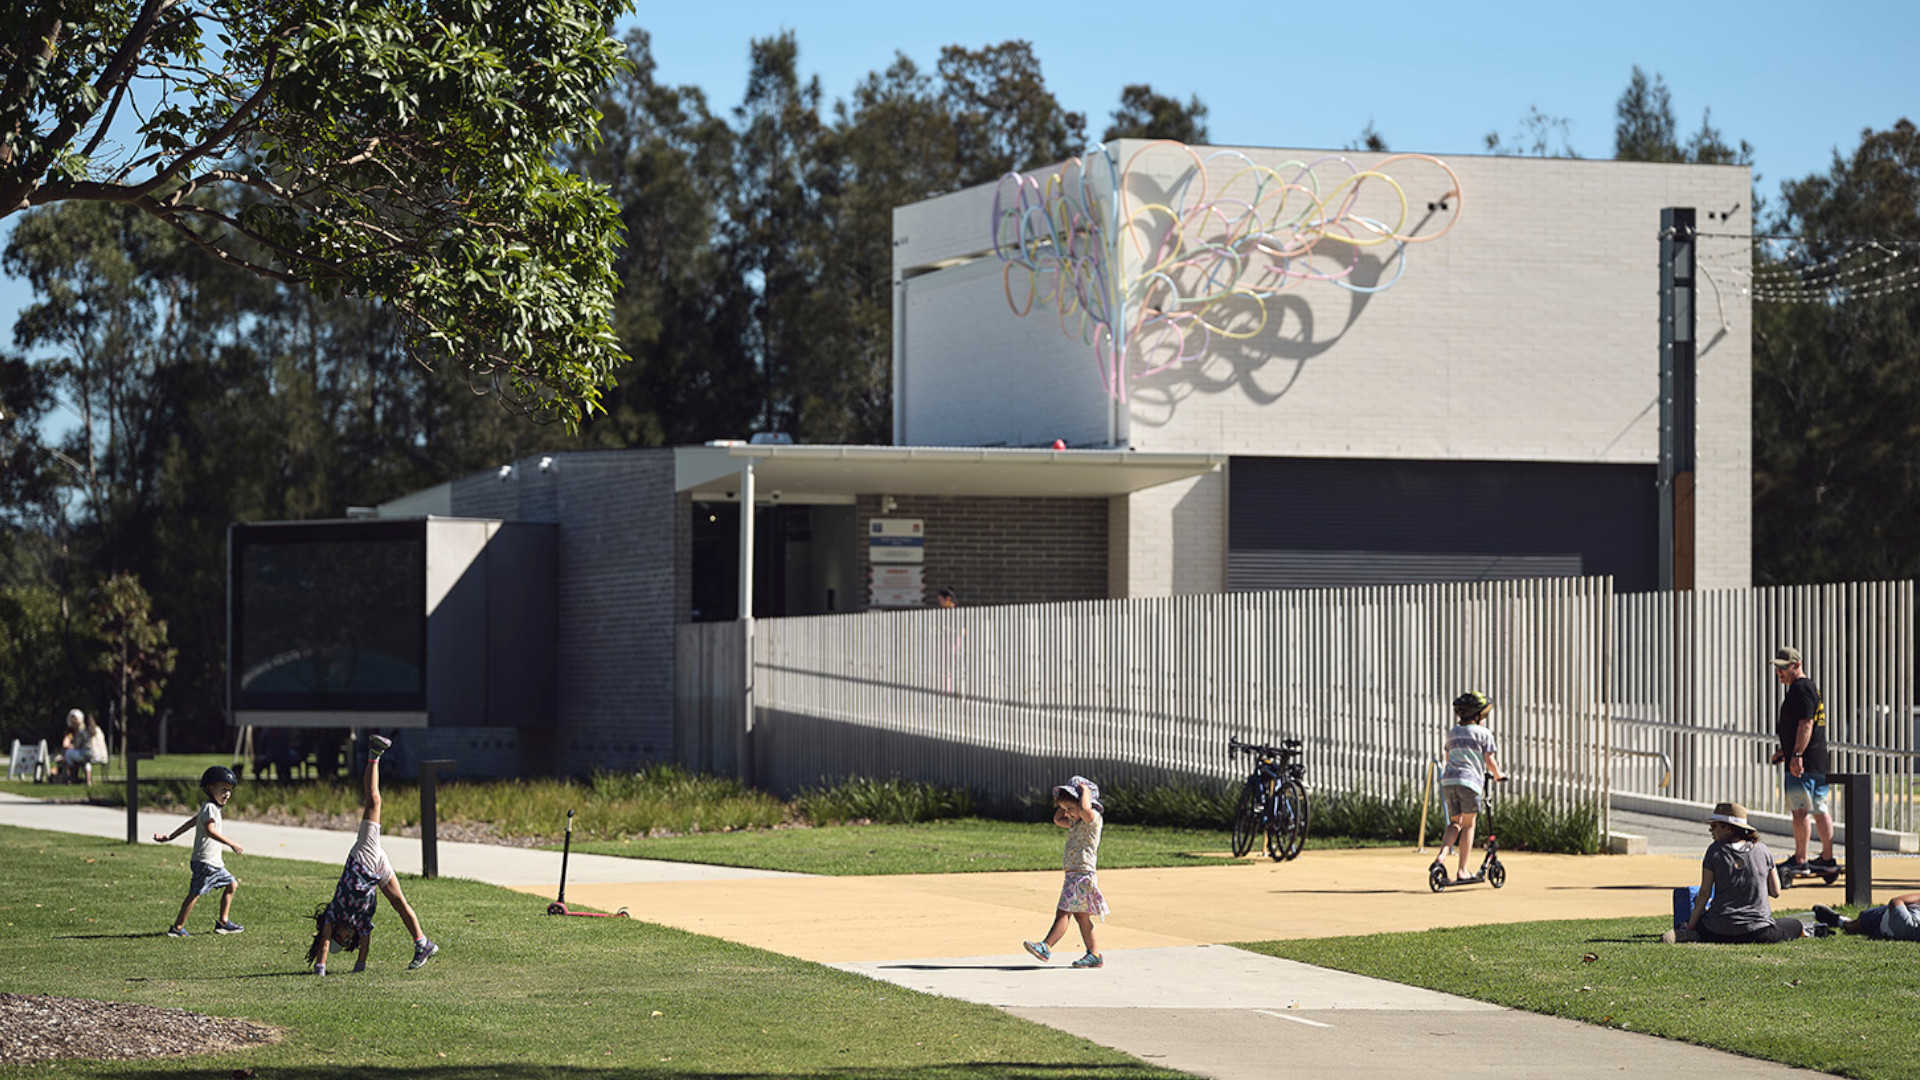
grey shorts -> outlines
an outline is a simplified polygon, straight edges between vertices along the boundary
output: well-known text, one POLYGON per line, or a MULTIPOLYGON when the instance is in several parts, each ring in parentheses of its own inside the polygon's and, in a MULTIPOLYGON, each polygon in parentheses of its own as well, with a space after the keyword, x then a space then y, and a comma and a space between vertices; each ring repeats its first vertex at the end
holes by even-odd
POLYGON ((1465 813, 1480 813, 1483 809, 1482 793, 1463 785, 1442 785, 1441 791, 1444 810, 1449 818, 1465 813))
POLYGON ((192 876, 189 888, 190 895, 200 896, 217 889, 236 884, 236 879, 223 867, 200 861, 192 861, 190 865, 192 876))

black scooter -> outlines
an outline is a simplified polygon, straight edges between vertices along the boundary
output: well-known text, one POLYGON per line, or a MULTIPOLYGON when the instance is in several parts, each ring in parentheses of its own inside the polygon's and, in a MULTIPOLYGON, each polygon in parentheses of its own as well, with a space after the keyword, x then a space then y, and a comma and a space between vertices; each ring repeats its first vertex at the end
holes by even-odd
MULTIPOLYGON (((1451 887, 1478 884, 1484 882, 1496 889, 1502 888, 1506 880, 1506 872, 1498 857, 1497 835, 1489 830, 1486 840, 1484 855, 1478 871, 1471 875, 1455 878, 1449 877, 1444 861, 1446 853, 1445 848, 1430 866, 1428 878, 1430 889, 1437 893, 1451 887)), ((1487 808, 1484 815, 1490 830, 1493 821, 1493 800, 1490 791, 1486 799, 1487 808)))

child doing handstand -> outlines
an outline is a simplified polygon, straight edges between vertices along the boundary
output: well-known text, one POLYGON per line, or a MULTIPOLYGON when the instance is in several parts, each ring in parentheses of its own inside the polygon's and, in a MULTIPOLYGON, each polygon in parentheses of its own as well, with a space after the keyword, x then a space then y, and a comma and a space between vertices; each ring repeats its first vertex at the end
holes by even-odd
POLYGON ((369 953, 373 919, 379 895, 383 892, 414 940, 414 955, 408 969, 419 968, 440 949, 424 935, 419 919, 405 897, 380 841, 379 759, 392 741, 373 734, 364 774, 363 815, 357 839, 348 856, 332 900, 315 910, 316 931, 307 956, 315 975, 325 975, 330 946, 359 950, 354 972, 364 971, 369 953))
POLYGON ((1098 968, 1104 964, 1098 949, 1092 920, 1094 915, 1106 916, 1109 909, 1097 883, 1097 851, 1103 827, 1103 807, 1098 797, 1098 787, 1082 776, 1072 776, 1067 784, 1053 788, 1054 824, 1068 830, 1063 861, 1065 879, 1052 926, 1042 941, 1024 941, 1024 948, 1041 961, 1050 961, 1052 947, 1064 937, 1070 919, 1076 921, 1087 952, 1071 966, 1078 968, 1098 968))

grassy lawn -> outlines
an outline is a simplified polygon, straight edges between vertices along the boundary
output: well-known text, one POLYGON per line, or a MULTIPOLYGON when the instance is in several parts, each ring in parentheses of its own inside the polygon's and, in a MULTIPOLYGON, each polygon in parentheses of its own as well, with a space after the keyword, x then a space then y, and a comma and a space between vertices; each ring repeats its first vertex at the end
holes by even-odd
POLYGON ((350 1077, 515 1078, 740 1076, 958 1078, 1158 1078, 1183 1076, 983 1006, 925 995, 786 957, 637 921, 546 918, 535 898, 467 881, 408 879, 404 887, 443 953, 421 971, 404 971, 411 946, 383 903, 370 970, 318 978, 303 973, 312 907, 329 896, 338 871, 326 866, 241 855, 228 860, 243 882, 233 912, 247 933, 221 938, 205 931, 214 913, 209 896, 194 911, 189 940, 160 937, 176 908, 187 874, 179 851, 0 826, 0 858, 8 885, 0 895, 0 990, 130 1001, 251 1019, 285 1029, 278 1045, 208 1057, 131 1062, 69 1062, 0 1069, 0 1076, 118 1077, 223 1076, 242 1068, 279 1080, 346 1080, 350 1077))
MULTIPOLYGON (((210 754, 178 754, 158 756, 140 763, 140 774, 143 781, 172 779, 197 781, 204 770, 211 765, 233 766, 231 754, 210 754)), ((85 785, 56 782, 37 783, 28 781, 0 780, 0 791, 59 801, 87 799, 89 791, 85 785)), ((125 773, 123 760, 115 755, 105 767, 95 767, 93 771, 94 796, 104 798, 109 796, 108 787, 114 789, 111 797, 118 799, 124 794, 125 773)))
POLYGON ((1911 1035, 1920 1028, 1920 986, 1914 978, 1920 952, 1913 944, 1844 936, 1767 946, 1663 945, 1657 939, 1666 921, 1640 918, 1585 921, 1559 921, 1243 945, 1255 951, 1553 1015, 1680 1040, 1787 1064, 1859 1077, 1912 1077, 1917 1069, 1911 1035))
MULTIPOLYGON (((574 850, 604 854, 835 875, 902 874, 1021 870, 1059 870, 1065 834, 1050 823, 1026 823, 970 818, 906 825, 864 825, 758 830, 611 841, 574 842, 574 850)), ((1098 858, 1103 869, 1218 865, 1231 845, 1227 831, 1108 824, 1104 830, 1098 858)), ((1356 841, 1344 838, 1312 837, 1307 848, 1397 845, 1398 841, 1356 841)))

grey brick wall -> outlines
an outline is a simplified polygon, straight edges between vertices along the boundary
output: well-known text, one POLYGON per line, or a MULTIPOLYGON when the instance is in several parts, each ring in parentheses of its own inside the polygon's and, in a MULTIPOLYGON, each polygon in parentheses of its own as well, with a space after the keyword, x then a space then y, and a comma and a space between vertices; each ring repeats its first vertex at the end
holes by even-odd
POLYGON ((551 471, 538 468, 542 455, 521 459, 504 481, 494 471, 460 479, 453 486, 453 512, 458 515, 558 524, 558 697, 555 730, 522 739, 526 768, 570 773, 628 767, 672 758, 672 687, 675 626, 686 606, 686 503, 676 495, 671 449, 555 454, 551 471))
POLYGON ((1104 498, 1012 498, 897 496, 897 508, 882 515, 879 497, 861 497, 856 505, 859 587, 855 610, 866 610, 868 565, 865 541, 869 521, 876 516, 924 519, 926 535, 923 579, 929 601, 940 586, 955 589, 963 606, 1099 599, 1109 597, 1109 501, 1104 498))

